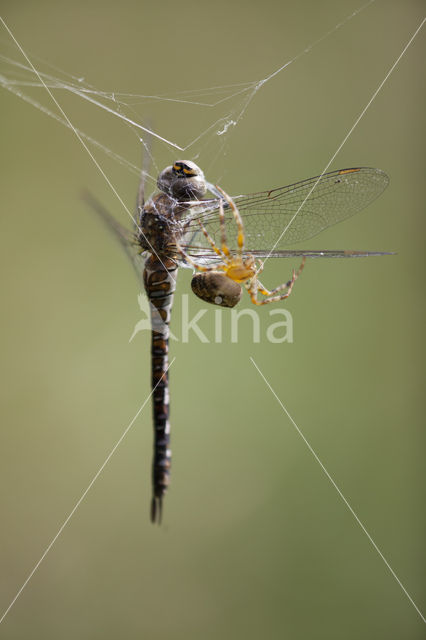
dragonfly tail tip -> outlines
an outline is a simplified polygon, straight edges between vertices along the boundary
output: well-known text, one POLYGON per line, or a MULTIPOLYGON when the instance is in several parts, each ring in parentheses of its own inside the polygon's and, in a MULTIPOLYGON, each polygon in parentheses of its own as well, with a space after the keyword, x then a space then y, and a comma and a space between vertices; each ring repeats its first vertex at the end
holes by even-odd
POLYGON ((150 514, 150 518, 152 523, 160 525, 162 520, 162 497, 157 496, 153 496, 151 501, 150 514))

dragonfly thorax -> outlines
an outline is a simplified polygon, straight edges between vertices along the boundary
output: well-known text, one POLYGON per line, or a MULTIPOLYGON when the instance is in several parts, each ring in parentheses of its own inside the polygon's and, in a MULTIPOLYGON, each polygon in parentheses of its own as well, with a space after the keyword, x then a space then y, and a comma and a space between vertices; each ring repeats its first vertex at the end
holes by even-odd
POLYGON ((161 254, 175 254, 175 239, 181 228, 179 221, 186 208, 184 204, 179 203, 175 199, 164 193, 158 193, 145 204, 142 210, 137 231, 137 239, 138 243, 143 250, 161 254))

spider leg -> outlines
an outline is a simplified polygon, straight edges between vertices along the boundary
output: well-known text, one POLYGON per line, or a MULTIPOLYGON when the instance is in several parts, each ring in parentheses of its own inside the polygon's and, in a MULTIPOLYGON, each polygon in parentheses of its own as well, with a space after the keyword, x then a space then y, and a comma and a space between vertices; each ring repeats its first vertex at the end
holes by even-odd
POLYGON ((204 235, 217 255, 218 255, 222 257, 224 256, 223 250, 222 252, 216 245, 213 238, 210 235, 201 220, 199 220, 199 224, 204 235))
POLYGON ((230 252, 228 246, 227 247, 226 230, 225 217, 224 213, 223 202, 221 198, 219 205, 219 217, 220 221, 221 239, 221 246, 222 252, 227 258, 230 256, 230 252))
POLYGON ((257 305, 261 305, 279 301, 288 298, 292 291, 295 282, 299 276, 303 269, 306 261, 306 257, 304 257, 297 271, 293 270, 292 278, 288 282, 281 285, 270 291, 265 288, 256 277, 246 284, 246 287, 253 303, 257 305), (257 294, 259 293, 267 297, 262 300, 257 300, 257 294), (276 294, 286 289, 287 289, 286 293, 279 295, 276 294))
POLYGON ((298 268, 296 272, 296 278, 298 278, 302 272, 304 268, 306 261, 306 256, 303 256, 301 263, 298 268))
POLYGON ((258 266, 254 268, 256 268, 255 274, 257 278, 258 273, 259 274, 262 273, 262 272, 264 268, 264 263, 259 258, 258 262, 258 266))
MULTIPOLYGON (((288 288, 293 286, 294 282, 300 275, 303 270, 306 261, 306 257, 304 256, 300 265, 296 272, 293 269, 293 274, 291 279, 285 283, 277 287, 270 291, 264 288, 259 284, 258 290, 264 295, 273 295, 284 289, 288 288)), ((256 272, 259 273, 263 270, 263 262, 262 264, 262 268, 256 272)))
POLYGON ((226 267, 222 264, 208 265, 201 265, 185 252, 185 251, 180 245, 178 241, 175 241, 177 250, 181 255, 184 259, 187 262, 195 269, 200 272, 219 271, 224 271, 226 267))
POLYGON ((275 302, 285 299, 289 297, 291 293, 296 279, 294 271, 293 273, 293 277, 291 281, 278 287, 272 291, 269 291, 266 289, 257 281, 257 285, 253 286, 253 282, 248 285, 247 289, 251 299, 252 303, 258 306, 275 302), (277 291, 281 291, 285 288, 287 289, 286 293, 279 295, 274 295, 277 291), (257 297, 258 292, 265 296, 269 296, 263 299, 259 300, 257 297))
POLYGON ((292 287, 295 281, 301 273, 304 267, 306 260, 304 256, 302 262, 297 271, 293 271, 292 279, 270 291, 263 289, 259 282, 259 291, 264 295, 273 295, 287 288, 292 287))
MULTIPOLYGON (((238 252, 238 256, 242 256, 244 249, 245 236, 244 231, 244 227, 243 223, 242 218, 234 202, 230 196, 224 191, 220 187, 216 187, 219 191, 224 197, 231 209, 237 226, 238 232, 237 240, 238 252)), ((220 205, 221 225, 222 228, 222 216, 223 218, 223 230, 225 223, 222 201, 220 205)))

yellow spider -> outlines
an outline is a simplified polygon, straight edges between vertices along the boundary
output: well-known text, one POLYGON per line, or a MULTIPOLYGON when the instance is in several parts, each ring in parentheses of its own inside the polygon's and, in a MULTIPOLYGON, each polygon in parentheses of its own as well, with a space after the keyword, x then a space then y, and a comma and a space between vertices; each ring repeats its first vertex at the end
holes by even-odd
POLYGON ((245 254, 244 249, 245 238, 243 221, 237 207, 230 196, 219 187, 217 188, 231 208, 238 231, 237 240, 237 252, 232 254, 227 244, 225 218, 223 200, 220 200, 219 209, 221 236, 221 248, 218 247, 201 221, 199 223, 203 233, 213 250, 221 260, 221 264, 211 265, 203 265, 198 263, 191 257, 177 244, 178 250, 189 264, 198 272, 194 277, 191 284, 193 290, 196 295, 205 301, 222 306, 233 307, 239 302, 242 294, 241 283, 245 286, 254 305, 261 305, 276 302, 289 297, 291 293, 295 282, 303 269, 306 258, 304 257, 297 271, 293 270, 292 279, 270 291, 263 286, 257 277, 263 270, 263 262, 249 253, 245 254), (265 299, 258 299, 258 293, 264 295, 265 299), (284 289, 286 293, 278 294, 284 289))

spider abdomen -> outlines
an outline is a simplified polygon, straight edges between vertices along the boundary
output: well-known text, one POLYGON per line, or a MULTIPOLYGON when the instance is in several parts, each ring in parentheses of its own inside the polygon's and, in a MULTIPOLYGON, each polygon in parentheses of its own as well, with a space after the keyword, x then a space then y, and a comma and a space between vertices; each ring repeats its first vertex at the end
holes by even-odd
POLYGON ((192 279, 191 284, 192 291, 201 299, 206 302, 220 306, 227 307, 234 307, 240 301, 242 294, 242 289, 239 284, 220 272, 212 271, 196 273, 192 279))

